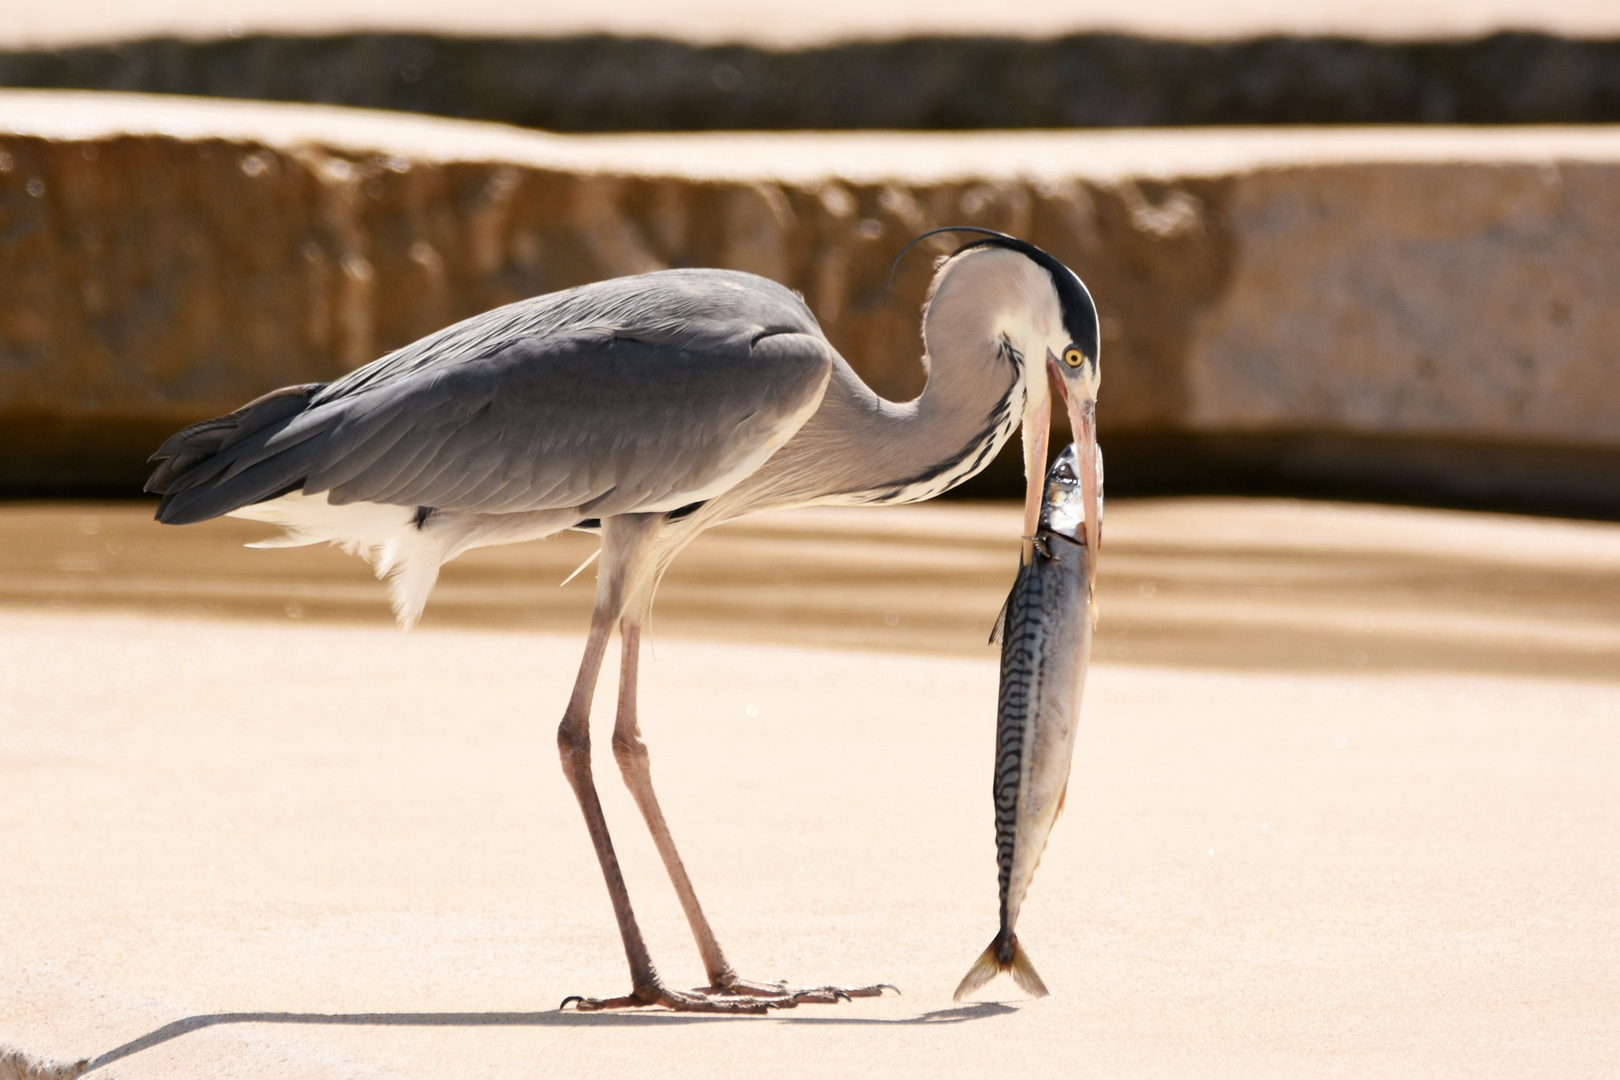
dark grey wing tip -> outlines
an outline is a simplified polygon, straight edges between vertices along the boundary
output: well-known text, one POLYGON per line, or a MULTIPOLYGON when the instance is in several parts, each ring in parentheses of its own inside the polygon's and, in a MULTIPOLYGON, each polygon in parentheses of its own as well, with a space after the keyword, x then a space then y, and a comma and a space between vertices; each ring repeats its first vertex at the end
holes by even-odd
POLYGON ((172 494, 165 494, 161 499, 154 513, 154 520, 161 524, 170 525, 190 524, 195 522, 185 519, 176 504, 176 496, 172 494))
POLYGON ((160 502, 154 514, 154 520, 160 524, 169 525, 175 525, 190 524, 194 522, 180 518, 173 506, 172 497, 165 497, 160 502))
POLYGON ((216 480, 224 471, 219 465, 205 474, 187 479, 192 470, 232 451, 254 435, 265 436, 279 430, 307 408, 311 400, 326 384, 310 383, 280 388, 255 399, 226 415, 196 423, 169 437, 147 460, 157 465, 142 487, 144 492, 163 495, 155 518, 165 524, 186 524, 214 517, 251 502, 263 501, 255 492, 233 504, 231 495, 223 490, 230 482, 216 480))

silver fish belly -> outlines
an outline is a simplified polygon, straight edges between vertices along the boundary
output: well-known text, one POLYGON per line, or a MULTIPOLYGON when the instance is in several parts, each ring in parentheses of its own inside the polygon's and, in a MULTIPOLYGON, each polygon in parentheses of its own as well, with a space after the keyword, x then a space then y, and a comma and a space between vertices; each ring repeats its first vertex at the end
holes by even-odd
POLYGON ((1003 616, 1001 668, 993 786, 1000 893, 1000 926, 997 935, 958 986, 955 996, 959 1001, 1001 972, 1010 973, 1019 987, 1037 997, 1049 993, 1018 942, 1015 930, 1019 911, 1066 795, 1092 633, 1089 561, 1092 556, 1083 543, 1083 512, 1078 512, 1077 463, 1072 445, 1050 470, 1033 556, 1020 568, 1003 616))

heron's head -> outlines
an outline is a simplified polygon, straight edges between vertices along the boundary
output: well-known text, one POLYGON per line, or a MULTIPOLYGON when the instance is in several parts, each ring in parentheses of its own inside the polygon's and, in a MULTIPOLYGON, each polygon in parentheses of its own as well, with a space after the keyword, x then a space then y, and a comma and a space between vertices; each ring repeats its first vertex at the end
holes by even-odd
POLYGON ((1045 475, 1053 390, 1063 402, 1075 441, 1078 473, 1085 511, 1085 541, 1094 553, 1099 541, 1096 404, 1100 381, 1100 339, 1098 314, 1088 290, 1073 271, 1045 251, 1013 237, 981 229, 969 230, 986 234, 961 248, 952 259, 982 251, 1006 252, 996 273, 1009 278, 1011 302, 1003 302, 996 329, 1022 360, 1026 392, 1022 429, 1026 467, 1025 552, 1027 559, 1038 518, 1045 475))

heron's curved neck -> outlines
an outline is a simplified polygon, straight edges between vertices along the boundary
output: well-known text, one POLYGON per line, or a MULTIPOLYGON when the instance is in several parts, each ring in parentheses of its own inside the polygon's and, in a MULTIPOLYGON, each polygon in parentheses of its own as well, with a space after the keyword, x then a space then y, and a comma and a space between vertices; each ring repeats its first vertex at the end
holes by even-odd
POLYGON ((953 259, 940 272, 923 315, 928 381, 918 398, 904 403, 889 402, 870 389, 846 362, 837 358, 823 403, 810 420, 737 495, 754 510, 768 505, 859 504, 919 501, 946 491, 987 466, 1022 421, 1029 393, 1046 394, 1046 379, 1028 380, 1027 370, 1043 371, 1044 356, 1025 362, 1032 326, 1040 320, 1028 310, 1045 302, 1052 290, 1033 263, 1014 253, 984 250, 953 259))
POLYGON ((950 489, 988 464, 1017 427, 1025 404, 1021 374, 1001 343, 981 342, 971 349, 957 345, 930 350, 930 376, 922 394, 911 402, 895 403, 882 399, 845 366, 835 371, 821 409, 806 427, 802 449, 817 456, 822 466, 818 502, 863 504, 920 501, 950 489))

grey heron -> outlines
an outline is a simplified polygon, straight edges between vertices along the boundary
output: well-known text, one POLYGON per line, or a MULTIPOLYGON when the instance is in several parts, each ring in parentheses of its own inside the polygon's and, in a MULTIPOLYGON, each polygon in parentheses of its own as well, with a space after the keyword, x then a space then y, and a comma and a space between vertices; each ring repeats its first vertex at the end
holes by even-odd
POLYGON ((182 525, 228 514, 281 525, 285 533, 267 547, 331 542, 368 558, 390 584, 395 616, 407 628, 418 619, 443 563, 472 548, 536 539, 575 527, 601 528, 597 589, 583 658, 557 734, 562 767, 582 810, 603 873, 631 972, 631 993, 619 998, 573 1000, 586 1009, 655 1005, 689 1011, 738 1012, 880 992, 880 987, 797 989, 739 979, 709 927, 659 807, 637 721, 637 675, 641 632, 658 582, 676 554, 702 530, 745 513, 790 506, 903 504, 936 496, 982 470, 1021 424, 1026 465, 1025 557, 1035 530, 1045 470, 1052 388, 1062 397, 1079 447, 1088 543, 1097 550, 1095 402, 1100 376, 1097 310, 1081 280, 1057 259, 1028 243, 987 229, 941 229, 982 235, 939 262, 921 316, 927 384, 915 400, 894 404, 870 390, 831 345, 801 296, 763 277, 725 270, 675 269, 604 281, 515 303, 452 325, 328 383, 286 387, 170 437, 157 452, 147 490, 161 494, 158 521, 182 525), (637 925, 592 777, 588 711, 614 625, 623 649, 613 753, 674 885, 710 981, 693 992, 673 991, 659 978, 637 925))

